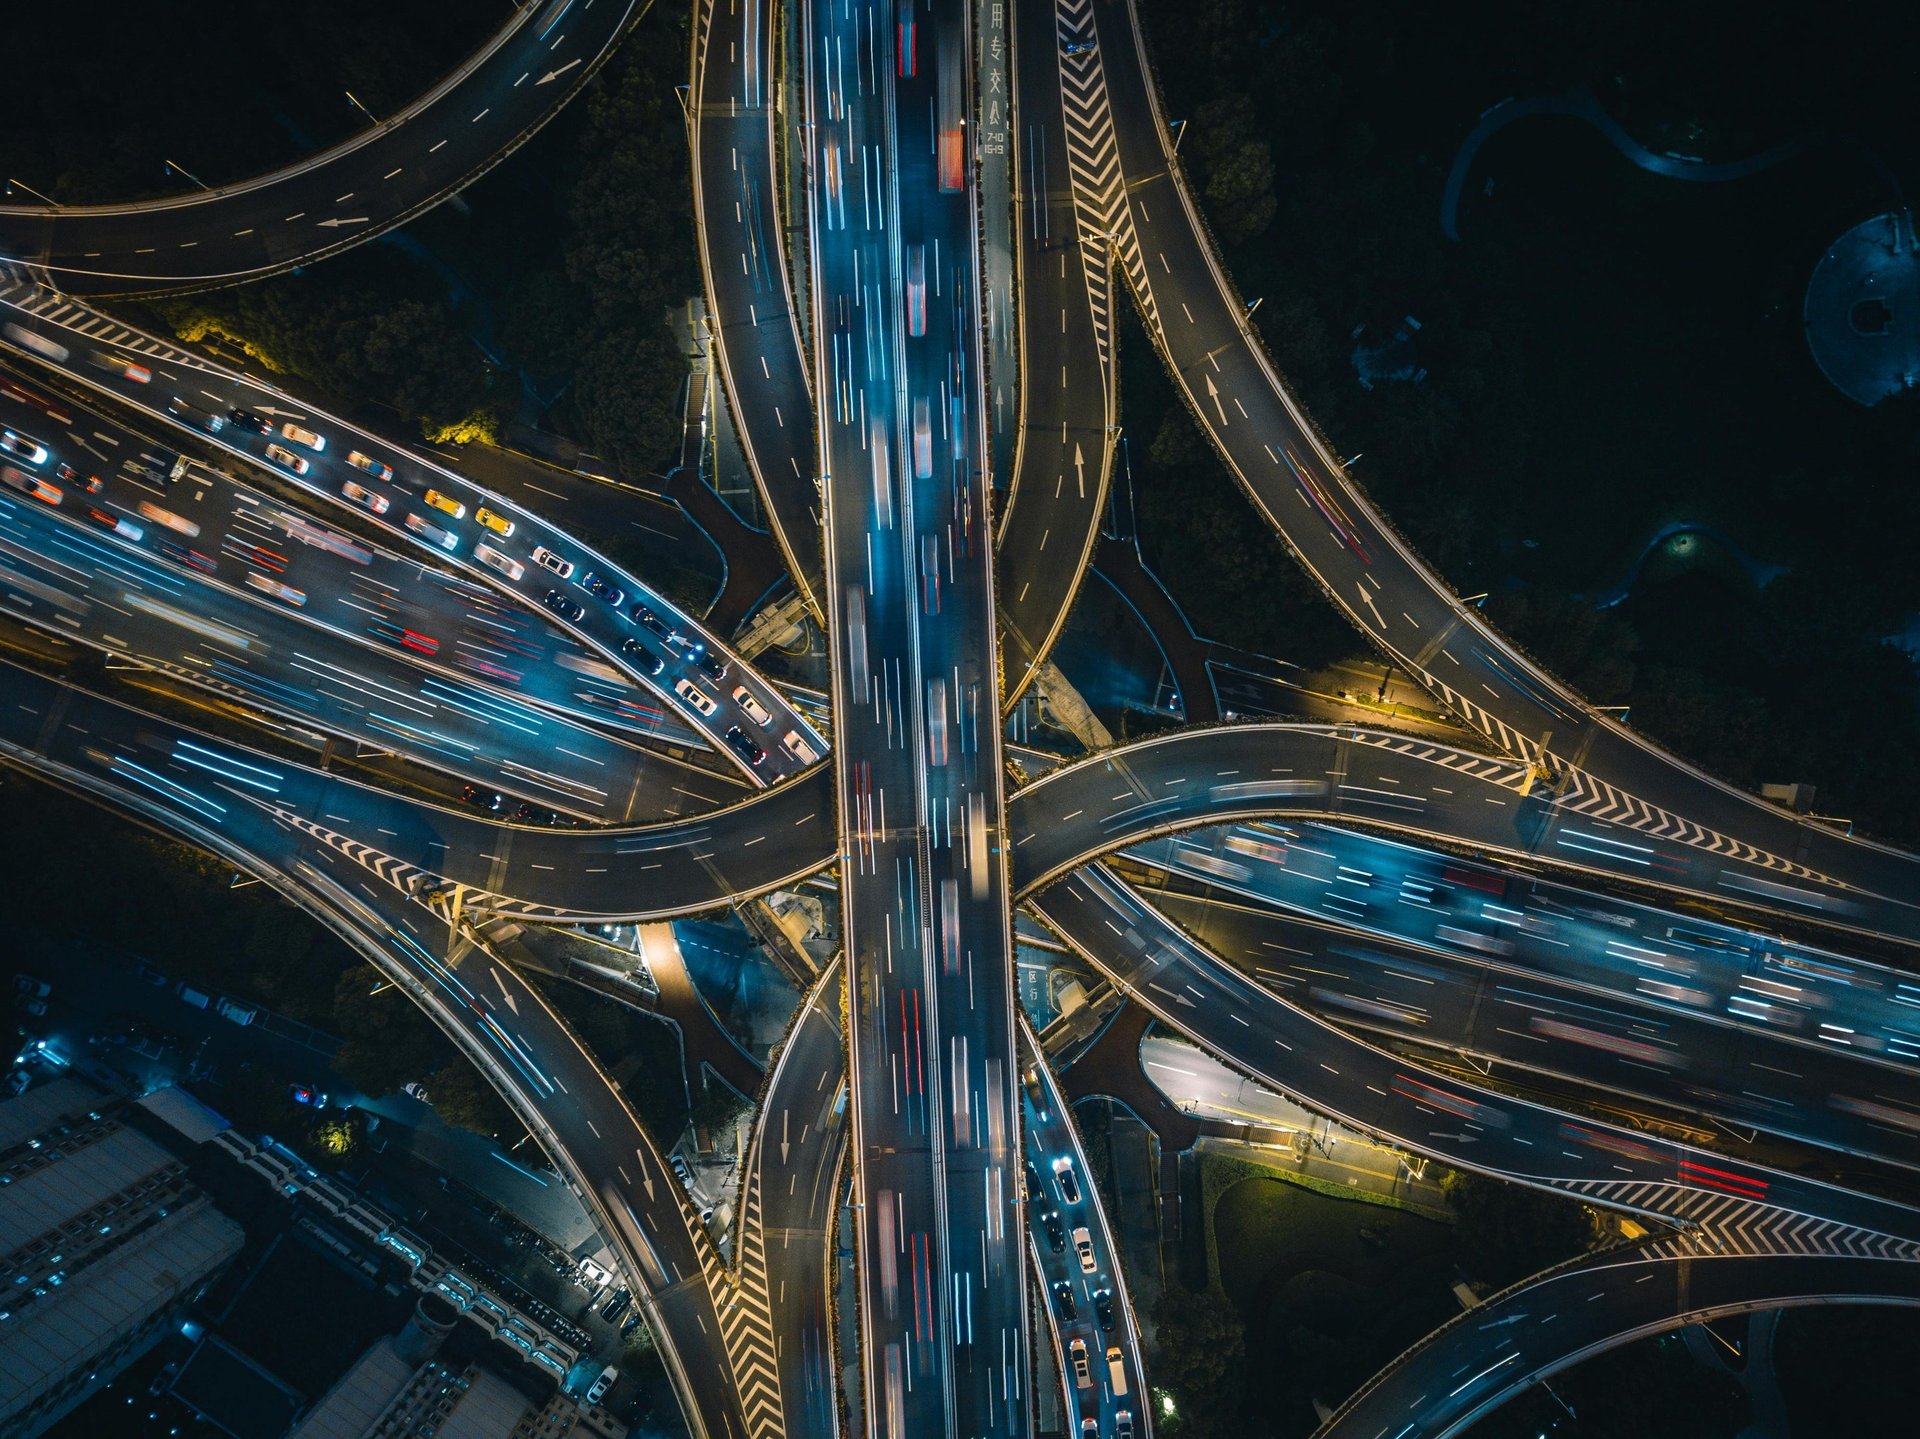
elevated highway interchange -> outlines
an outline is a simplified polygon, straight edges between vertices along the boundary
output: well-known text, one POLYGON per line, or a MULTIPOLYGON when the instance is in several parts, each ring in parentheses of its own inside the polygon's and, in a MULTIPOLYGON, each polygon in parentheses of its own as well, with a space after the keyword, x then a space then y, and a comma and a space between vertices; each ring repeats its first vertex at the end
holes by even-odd
MULTIPOLYGON (((830 974, 811 998, 761 1109, 741 1267, 730 1277, 609 1084, 507 966, 489 963, 501 1000, 468 986, 454 960, 491 919, 657 918, 715 908, 839 864, 853 947, 854 1089, 899 1075, 906 1050, 863 1026, 908 992, 860 988, 895 898, 912 958, 957 1024, 945 1114, 923 1111, 921 1177, 882 1183, 927 1214, 920 1228, 863 1219, 868 1431, 1025 1432, 1027 1359, 1021 1262, 972 1270, 955 1257, 1025 1224, 1013 1170, 1015 1094, 1006 909, 1024 900, 1128 994, 1244 1071, 1412 1149, 1653 1217, 1677 1228, 1669 1251, 1552 1275, 1418 1349, 1334 1418, 1333 1433, 1452 1433, 1518 1386, 1608 1342, 1694 1315, 1834 1294, 1906 1300, 1920 1224, 1902 1205, 1564 1115, 1425 1071, 1258 987, 1095 863, 1158 835, 1237 820, 1327 820, 1903 944, 1914 943, 1914 858, 1835 834, 1718 784, 1587 708, 1463 607, 1368 504, 1272 371, 1171 159, 1134 7, 1057 4, 1016 6, 1031 169, 1022 176, 1022 435, 1007 512, 995 523, 984 471, 969 162, 950 170, 944 108, 972 70, 965 12, 950 5, 822 6, 800 25, 813 78, 808 142, 816 419, 786 263, 770 92, 777 11, 718 0, 695 6, 692 120, 709 286, 732 403, 802 596, 828 614, 836 658, 837 765, 776 764, 776 786, 755 795, 697 765, 680 800, 668 759, 622 760, 601 734, 613 705, 544 701, 579 751, 556 764, 552 728, 454 735, 457 771, 523 794, 531 749, 569 808, 620 827, 563 832, 425 804, 248 750, 9 666, 0 735, 8 756, 269 874, 408 984, 508 1096, 592 1201, 642 1285, 698 1433, 814 1432, 830 1415, 825 1241, 845 1132, 827 1107, 841 1073, 830 974), (1492 757, 1364 729, 1271 725, 1188 732, 1066 766, 1001 803, 994 701, 1015 696, 1057 633, 1091 546, 1113 435, 1110 264, 1123 272, 1188 400, 1257 506, 1354 624, 1503 753, 1492 757), (941 1337, 911 1396, 887 1366, 923 1313, 887 1315, 884 1248, 925 1235, 926 1329, 941 1337), (773 1115, 806 1114, 808 1186, 775 1199, 764 1170, 773 1115), (948 1148, 976 1148, 984 1218, 943 1216, 948 1148), (576 788, 575 762, 636 771, 623 805, 576 788), (1548 1338, 1561 1293, 1598 1282, 1610 1298, 1548 1338), (894 846, 894 896, 869 907, 848 868, 880 874, 880 844, 894 846), (904 824, 875 823, 876 763, 911 801, 904 824), (828 544, 818 567, 808 464, 816 437, 828 544), (768 1283, 774 1231, 792 1238, 793 1295, 768 1283), (1000 1336, 998 1363, 959 1353, 981 1315, 1000 1336), (553 1094, 567 1075, 613 1098, 563 1105, 553 1094), (877 571, 860 551, 876 535, 899 551, 877 571), (1000 657, 989 534, 1000 549, 1000 657), (1527 1343, 1484 1327, 1527 1318, 1527 1343), (716 1308, 729 1283, 757 1297, 716 1308)), ((7 511, 17 583, 8 603, 46 626, 116 625, 89 638, 158 665, 209 668, 216 649, 183 650, 169 618, 118 597, 208 598, 199 620, 291 656, 300 632, 191 563, 134 561, 116 540, 21 507, 7 511), (60 547, 63 569, 21 569, 60 547)), ((181 288, 267 272, 335 247, 236 232, 185 264, 159 240, 239 203, 226 196, 98 214, 0 215, 41 237, 6 249, 72 289, 181 288)), ((4 296, 25 332, 60 346, 65 377, 173 424, 168 398, 271 410, 288 398, 16 281, 4 296), (115 377, 83 357, 103 346, 156 360, 148 382, 115 377)), ((588 52, 562 72, 584 76, 630 18, 620 6, 549 0, 518 11, 493 47, 505 56, 539 25, 588 52)), ((333 624, 314 636, 406 689, 429 660, 419 646, 333 624)), ((618 666, 623 631, 599 613, 570 640, 533 642, 536 683, 591 647, 618 666)), ((1189 924, 1247 946, 1301 933, 1297 922, 1183 904, 1189 924)), ((318 415, 397 479, 394 497, 459 478, 318 415)), ((367 233, 465 182, 450 169, 408 179, 367 233)), ((241 666, 257 709, 309 708, 296 682, 241 666)), ((543 548, 613 567, 527 511, 513 513, 543 548)), ((900 1108, 854 1104, 855 1133, 896 1135, 900 1108)), ((419 148, 433 126, 430 106, 375 139, 419 148)), ((405 591, 471 592, 422 566, 405 591)), ((720 727, 684 710, 661 728, 685 738, 720 727)), ((855 1145, 860 1185, 898 1166, 855 1145)), ((233 501, 212 481, 197 525, 233 501)), ((482 64, 435 93, 496 81, 482 64)), ((106 513, 137 513, 137 491, 114 491, 106 513)), ((354 733, 345 694, 332 695, 337 732, 354 733)), ((253 189, 280 202, 289 174, 253 189)), ((351 580, 326 600, 353 609, 351 580)))

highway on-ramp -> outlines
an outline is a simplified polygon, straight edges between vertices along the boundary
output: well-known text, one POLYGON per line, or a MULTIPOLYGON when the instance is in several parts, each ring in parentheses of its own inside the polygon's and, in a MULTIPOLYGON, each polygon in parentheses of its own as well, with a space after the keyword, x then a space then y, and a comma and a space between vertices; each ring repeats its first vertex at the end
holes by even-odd
POLYGON ((1116 244, 1146 316, 1147 328, 1199 421, 1250 498, 1339 610, 1392 660, 1508 754, 1543 762, 1567 810, 1654 838, 1681 837, 1694 844, 1764 853, 1868 893, 1890 898, 1920 891, 1920 859, 1853 838, 1712 779, 1611 718, 1590 709, 1458 599, 1372 506, 1289 392, 1263 349, 1245 304, 1228 279, 1178 167, 1146 58, 1140 7, 1128 0, 1133 35, 1101 33, 1100 56, 1128 201, 1116 244))
POLYGON ((203 289, 281 272, 347 249, 401 224, 466 186, 523 143, 582 89, 624 34, 650 6, 648 0, 520 0, 503 25, 464 64, 394 116, 315 156, 239 183, 119 206, 0 206, 0 257, 45 270, 69 294, 120 295, 203 289))
MULTIPOLYGON (((1116 289, 1109 261, 1108 206, 1118 200, 1118 160, 1111 146, 1089 141, 1085 117, 1104 104, 1103 80, 1090 52, 1063 53, 1082 36, 1079 29, 1063 29, 1050 5, 1013 6, 1015 103, 1015 253, 1019 290, 1014 327, 1018 353, 1018 424, 1010 486, 996 526, 999 571, 1007 577, 999 592, 1006 705, 1011 706, 1031 682, 1059 636, 1090 562, 1105 506, 1117 434, 1117 363, 1113 327, 1116 289)), ((1094 23, 1090 5, 1083 16, 1088 32, 1094 23)))
POLYGON ((1746 1252, 1806 1252, 1920 1258, 1920 1209, 1561 1112, 1434 1072, 1343 1031, 1262 988, 1196 942, 1098 865, 1028 901, 1038 915, 1130 997, 1216 1055, 1261 1082, 1349 1125, 1460 1169, 1471 1169, 1707 1232, 1746 1252))
POLYGON ((815 414, 793 302, 785 244, 784 187, 777 175, 775 38, 782 19, 772 0, 695 0, 689 125, 692 144, 695 216, 716 354, 740 440, 800 596, 816 616, 825 613, 819 512, 825 500, 816 482, 815 414))

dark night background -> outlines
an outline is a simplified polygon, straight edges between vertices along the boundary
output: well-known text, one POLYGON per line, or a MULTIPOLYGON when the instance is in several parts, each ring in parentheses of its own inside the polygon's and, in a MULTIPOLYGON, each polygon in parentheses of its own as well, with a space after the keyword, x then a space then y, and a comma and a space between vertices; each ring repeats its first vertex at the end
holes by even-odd
MULTIPOLYGON (((1911 7, 1617 0, 1436 6, 1404 0, 1141 0, 1170 116, 1190 121, 1180 154, 1277 363, 1374 499, 1459 592, 1488 591, 1487 614, 1595 703, 1631 705, 1633 724, 1732 782, 1813 781, 1824 808, 1887 840, 1920 845, 1920 749, 1911 658, 1888 639, 1920 627, 1920 400, 1909 394, 1867 410, 1835 392, 1811 361, 1800 310, 1812 264, 1852 224, 1906 204, 1920 141, 1911 7), (1441 233, 1441 191, 1458 146, 1495 102, 1582 89, 1645 146, 1724 162, 1804 139, 1805 156, 1727 184, 1686 184, 1637 170, 1589 126, 1558 118, 1521 121, 1487 143, 1464 190, 1457 243, 1441 233), (1411 314, 1422 381, 1360 388, 1351 361, 1357 326, 1376 341, 1411 314), (1695 527, 1697 542, 1653 552, 1619 606, 1597 610, 1593 598, 1625 583, 1650 538, 1675 523, 1695 527), (1757 588, 1741 556, 1776 574, 1757 588)), ((501 168, 403 232, 299 275, 153 307, 147 321, 231 334, 340 397, 427 432, 537 421, 638 474, 656 466, 677 437, 680 360, 665 314, 698 290, 682 119, 672 92, 687 71, 686 5, 657 6, 581 100, 501 168)), ((77 1, 9 13, 7 79, 0 93, 0 173, 71 204, 184 189, 169 161, 214 186, 322 149, 365 122, 344 94, 387 116, 479 44, 509 6, 400 0, 130 5, 77 1)), ((1126 332, 1122 406, 1148 557, 1205 634, 1309 666, 1362 649, 1252 514, 1174 396, 1137 326, 1126 332)), ((1208 1386, 1180 1434, 1310 1433, 1304 1387, 1275 1402, 1262 1381, 1306 1368, 1363 1374, 1387 1357, 1364 1322, 1335 1335, 1273 1332, 1266 1314, 1167 1314, 1176 1367, 1208 1386)), ((1906 1313, 1810 1310, 1782 1322, 1777 1365, 1795 1435, 1909 1432, 1920 1323, 1906 1313)), ((1556 1383, 1578 1418, 1536 1393, 1483 1423, 1477 1433, 1701 1438, 1738 1432, 1745 1403, 1668 1341, 1596 1359, 1556 1383)), ((100 860, 89 882, 163 893, 167 858, 146 840, 100 843, 95 812, 63 802, 0 847, 34 918, 70 918, 76 853, 100 860)), ((231 905, 207 901, 235 955, 277 954, 281 1007, 345 1023, 358 999, 340 952, 270 905, 231 905)), ((414 1075, 450 1057, 410 1011, 364 1063, 414 1075)), ((217 952, 203 932, 158 940, 187 969, 217 952)), ((130 905, 108 938, 155 949, 130 905)))

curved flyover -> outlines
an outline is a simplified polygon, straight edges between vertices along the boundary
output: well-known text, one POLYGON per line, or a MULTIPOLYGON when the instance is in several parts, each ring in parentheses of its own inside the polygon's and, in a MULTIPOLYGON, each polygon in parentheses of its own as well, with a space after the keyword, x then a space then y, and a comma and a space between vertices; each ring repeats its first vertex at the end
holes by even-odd
POLYGON ((471 58, 398 114, 330 149, 279 170, 212 190, 119 205, 0 207, 0 258, 37 267, 68 293, 108 296, 205 289, 277 273, 333 255, 404 223, 462 189, 519 147, 581 90, 652 0, 527 0, 471 58))
MULTIPOLYGON (((1016 899, 1105 854, 1161 833, 1233 820, 1289 816, 1361 824, 1584 872, 1657 883, 1675 891, 1754 901, 1728 881, 1774 884, 1757 862, 1682 846, 1610 848, 1603 828, 1560 812, 1550 797, 1521 794, 1527 771, 1514 763, 1381 732, 1318 726, 1240 725, 1188 731, 1128 746, 1056 772, 1014 794, 1006 809, 1016 899)), ((565 831, 511 825, 385 791, 223 741, 216 749, 270 772, 270 787, 245 788, 235 795, 343 853, 367 852, 461 890, 471 908, 536 920, 668 918, 713 909, 790 884, 837 860, 834 768, 821 764, 778 788, 702 815, 621 829, 565 831)), ((10 665, 0 668, 0 680, 28 703, 0 713, 0 737, 31 748, 42 742, 33 715, 54 704, 85 711, 96 734, 121 737, 154 764, 171 765, 177 744, 194 730, 10 665)), ((1792 893, 1848 908, 1850 927, 1899 933, 1913 921, 1906 905, 1795 880, 1792 893)), ((67 731, 44 736, 56 759, 83 762, 84 740, 67 731)))
POLYGON ((1593 1355, 1646 1336, 1725 1316, 1777 1309, 1840 1303, 1920 1305, 1920 1266, 1907 1261, 1826 1256, 1770 1255, 1729 1256, 1669 1253, 1604 1256, 1535 1278, 1461 1315, 1403 1354, 1346 1402, 1316 1432, 1315 1439, 1449 1439, 1519 1392, 1593 1355))
POLYGON ((794 311, 784 237, 783 188, 777 177, 779 111, 769 98, 776 81, 774 34, 779 21, 773 0, 695 0, 689 119, 696 228, 711 317, 713 341, 739 437, 799 594, 816 617, 823 616, 824 555, 820 532, 814 414, 807 364, 794 311))
POLYGON ((1133 35, 1099 47, 1128 207, 1115 241, 1152 335, 1192 412, 1254 504, 1341 613, 1401 668, 1507 753, 1543 764, 1564 788, 1567 807, 1656 839, 1699 829, 1805 867, 1856 888, 1885 895, 1920 891, 1920 860, 1837 832, 1716 780, 1584 703, 1461 602, 1373 507, 1317 431, 1274 367, 1215 248, 1175 157, 1149 66, 1138 4, 1128 0, 1133 35))
POLYGON ((1850 888, 1785 855, 1763 851, 1695 824, 1660 836, 1592 815, 1581 806, 1577 789, 1538 783, 1524 764, 1388 732, 1347 726, 1245 723, 1212 728, 1191 727, 1117 748, 1052 772, 1010 797, 1008 817, 1016 891, 1023 894, 1100 856, 1157 834, 1239 819, 1319 816, 1581 873, 1626 879, 1727 904, 1763 907, 1847 930, 1920 940, 1920 912, 1896 886, 1878 894, 1850 888))
POLYGON ((1920 1259, 1920 1209, 1556 1110, 1445 1076, 1365 1042, 1260 987, 1209 951, 1096 864, 1028 902, 1034 912, 1129 997, 1204 1048, 1257 1081, 1341 1122, 1447 1164, 1656 1218, 1696 1232, 1726 1252, 1851 1254, 1869 1258, 1920 1259))
MULTIPOLYGON (((743 1405, 707 1277, 718 1262, 684 1201, 683 1191, 617 1088, 518 971, 495 958, 452 920, 446 906, 413 896, 403 875, 376 863, 330 852, 250 806, 221 804, 240 785, 262 783, 260 773, 237 769, 238 785, 204 784, 183 804, 184 785, 126 757, 108 736, 93 736, 115 762, 74 765, 0 739, 0 763, 8 763, 222 857, 264 882, 333 931, 410 996, 480 1070, 540 1142, 617 1249, 656 1334, 688 1426, 703 1439, 739 1433, 743 1405)), ((60 703, 58 693, 12 695, 48 730, 83 730, 86 714, 60 703)))

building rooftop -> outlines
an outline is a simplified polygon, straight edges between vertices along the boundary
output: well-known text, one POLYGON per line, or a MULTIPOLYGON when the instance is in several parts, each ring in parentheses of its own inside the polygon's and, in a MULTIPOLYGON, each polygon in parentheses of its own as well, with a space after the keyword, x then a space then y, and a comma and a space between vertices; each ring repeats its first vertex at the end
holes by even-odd
POLYGON ((57 1395, 78 1391, 73 1381, 96 1365, 116 1366, 156 1336, 146 1331, 154 1317, 191 1292, 243 1247, 244 1232, 187 1182, 183 1166, 162 1148, 118 1122, 116 1103, 80 1081, 64 1078, 0 1105, 0 1333, 0 1419, 61 1402, 57 1395))

